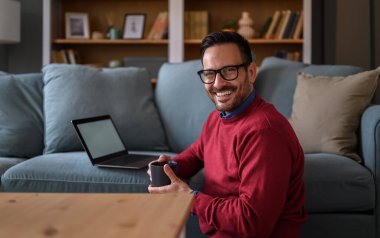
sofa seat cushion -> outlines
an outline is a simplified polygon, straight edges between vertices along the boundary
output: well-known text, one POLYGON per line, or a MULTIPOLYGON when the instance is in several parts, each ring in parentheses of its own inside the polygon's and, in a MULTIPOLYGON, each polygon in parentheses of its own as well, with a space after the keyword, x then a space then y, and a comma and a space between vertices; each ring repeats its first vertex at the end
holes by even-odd
MULTIPOLYGON (((147 188, 150 181, 145 169, 136 170, 126 169, 100 168, 93 166, 87 156, 84 152, 70 152, 68 153, 56 153, 39 156, 26 161, 15 166, 6 171, 2 178, 2 182, 4 191, 13 192, 88 192, 127 193, 140 193, 147 192, 147 188)), ((147 153, 150 154, 162 154, 160 153, 147 153)))
POLYGON ((305 154, 305 171, 304 177, 306 193, 306 207, 309 212, 354 212, 370 210, 374 209, 375 205, 375 185, 373 177, 370 171, 365 167, 349 158, 337 155, 324 153, 316 154, 305 154))
MULTIPOLYGON (((25 161, 25 158, 6 157, 0 157, 0 176, 7 170, 13 166, 21 162, 25 161)), ((4 190, 3 189, 0 182, 0 192, 4 190)), ((1 183, 1 179, 0 181, 1 183)))
POLYGON ((0 176, 7 170, 11 167, 17 164, 26 160, 25 158, 7 157, 0 157, 0 176))

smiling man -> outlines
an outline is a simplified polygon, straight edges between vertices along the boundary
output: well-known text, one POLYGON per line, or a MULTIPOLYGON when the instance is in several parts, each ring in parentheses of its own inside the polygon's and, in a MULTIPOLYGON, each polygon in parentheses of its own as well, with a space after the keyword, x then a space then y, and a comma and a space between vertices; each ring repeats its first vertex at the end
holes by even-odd
MULTIPOLYGON (((264 101, 254 89, 254 84, 256 77, 256 66, 253 60, 248 42, 242 37, 236 33, 226 32, 214 32, 205 37, 201 46, 201 57, 203 68, 198 73, 208 95, 215 105, 217 110, 212 112, 206 122, 199 138, 187 149, 174 158, 180 168, 178 178, 166 164, 164 170, 171 180, 171 184, 166 186, 148 188, 150 193, 182 192, 191 193, 195 196, 192 212, 198 216, 201 229, 203 233, 212 237, 247 237, 296 238, 300 236, 300 228, 306 219, 306 212, 304 206, 304 184, 303 180, 304 164, 304 154, 296 136, 287 120, 270 104, 264 101), (203 192, 194 191, 180 178, 188 178, 198 172, 202 167, 205 171, 205 186, 203 192)), ((169 157, 162 155, 158 161, 168 161, 169 157)))

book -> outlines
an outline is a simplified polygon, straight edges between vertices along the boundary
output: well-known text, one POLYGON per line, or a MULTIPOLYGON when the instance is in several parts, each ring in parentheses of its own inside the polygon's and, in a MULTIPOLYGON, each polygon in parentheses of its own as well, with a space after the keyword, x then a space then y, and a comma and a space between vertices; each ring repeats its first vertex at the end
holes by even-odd
POLYGON ((156 40, 162 39, 167 35, 168 29, 168 25, 169 21, 168 16, 168 12, 159 12, 153 25, 148 35, 147 39, 156 40))
POLYGON ((72 49, 68 49, 67 51, 69 60, 71 64, 75 64, 79 63, 77 61, 76 52, 72 49))
POLYGON ((304 15, 302 10, 300 13, 300 16, 297 24, 296 29, 293 36, 293 39, 299 39, 301 38, 302 30, 303 32, 303 27, 304 15))
POLYGON ((264 38, 267 39, 271 39, 273 36, 274 29, 277 24, 281 14, 280 15, 280 11, 275 11, 275 12, 272 18, 272 21, 267 32, 266 33, 264 38))
POLYGON ((67 64, 78 64, 79 62, 78 52, 76 50, 72 49, 62 49, 60 50, 52 50, 51 57, 51 61, 52 63, 67 64))
POLYGON ((276 32, 274 36, 274 39, 282 39, 282 34, 283 36, 288 20, 289 22, 289 19, 291 12, 290 10, 285 10, 282 12, 282 16, 281 21, 276 32))
POLYGON ((209 32, 209 13, 206 11, 202 11, 200 14, 200 23, 199 28, 200 26, 199 35, 202 40, 209 32))
POLYGON ((54 63, 58 63, 60 64, 65 63, 65 60, 63 56, 59 50, 52 50, 51 57, 51 62, 54 63))
POLYGON ((269 27, 271 24, 273 18, 272 16, 268 18, 265 23, 262 29, 262 30, 259 35, 259 38, 264 38, 267 31, 268 31, 269 27))
POLYGON ((293 24, 295 18, 297 13, 293 11, 290 14, 289 18, 285 26, 285 28, 281 37, 281 39, 284 39, 289 38, 290 32, 292 28, 293 24))
POLYGON ((208 34, 209 30, 209 13, 206 11, 186 11, 184 17, 184 33, 185 39, 201 39, 203 38, 208 34))
POLYGON ((283 11, 279 11, 280 13, 279 12, 279 17, 276 23, 271 36, 271 37, 269 38, 274 39, 277 32, 279 28, 282 23, 283 19, 284 21, 284 16, 283 11))
POLYGON ((289 33, 285 38, 293 38, 296 28, 297 25, 299 20, 300 14, 299 12, 296 12, 294 18, 293 22, 292 23, 291 29, 289 33))
POLYGON ((285 59, 295 61, 299 61, 301 60, 301 56, 300 52, 296 51, 292 52, 289 52, 285 49, 280 49, 282 50, 277 50, 274 55, 276 57, 285 59))
POLYGON ((191 15, 189 11, 185 11, 184 16, 184 39, 191 39, 191 29, 190 25, 191 19, 191 15))

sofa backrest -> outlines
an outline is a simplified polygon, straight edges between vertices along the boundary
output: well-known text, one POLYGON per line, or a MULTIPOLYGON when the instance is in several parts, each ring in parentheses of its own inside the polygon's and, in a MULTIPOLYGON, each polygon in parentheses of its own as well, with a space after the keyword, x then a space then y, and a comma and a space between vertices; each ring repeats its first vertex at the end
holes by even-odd
POLYGON ((43 100, 42 92, 43 88, 42 75, 38 73, 33 74, 7 75, 0 76, 0 157, 14 157, 27 158, 42 154, 43 149, 43 136, 44 132, 43 125, 43 112, 42 108, 43 100))
POLYGON ((358 73, 362 71, 360 67, 341 65, 310 65, 299 62, 291 61, 274 57, 267 57, 262 63, 259 70, 255 84, 255 87, 261 96, 266 100, 274 105, 277 109, 280 112, 287 118, 289 118, 292 112, 293 98, 297 82, 297 76, 299 72, 305 72, 313 75, 330 76, 345 76, 358 73))
POLYGON ((180 152, 187 148, 191 143, 195 141, 200 134, 203 125, 211 111, 215 109, 214 105, 207 96, 202 82, 196 72, 203 68, 199 59, 182 63, 167 63, 162 66, 160 70, 156 87, 155 96, 156 103, 166 134, 170 149, 175 152, 180 152))
POLYGON ((164 131, 156 108, 154 104, 153 92, 148 71, 143 68, 130 67, 98 69, 91 67, 76 65, 52 64, 43 67, 44 97, 45 135, 45 144, 44 153, 51 153, 82 150, 80 142, 77 137, 70 121, 74 119, 96 116, 107 114, 111 115, 123 141, 129 150, 167 150, 164 131))

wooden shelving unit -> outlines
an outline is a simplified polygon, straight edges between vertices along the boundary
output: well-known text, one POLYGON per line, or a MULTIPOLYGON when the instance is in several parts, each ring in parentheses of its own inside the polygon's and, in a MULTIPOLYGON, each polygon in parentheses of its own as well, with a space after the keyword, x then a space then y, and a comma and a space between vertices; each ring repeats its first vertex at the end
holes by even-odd
MULTIPOLYGON (((299 11, 303 10, 303 0, 242 0, 238 1, 230 0, 225 0, 221 1, 215 0, 186 0, 184 6, 185 11, 207 11, 209 14, 209 31, 219 31, 223 26, 223 22, 227 20, 233 20, 238 21, 241 17, 242 11, 247 11, 250 15, 254 22, 253 27, 256 33, 254 39, 249 39, 252 48, 256 55, 257 63, 260 64, 264 57, 273 55, 278 51, 299 52, 302 56, 303 46, 303 39, 284 39, 280 40, 266 39, 258 39, 257 37, 262 29, 267 19, 272 16, 276 10, 284 11, 283 10, 299 11)), ((199 58, 199 48, 201 40, 185 39, 184 56, 185 60, 194 59, 199 58)))
MULTIPOLYGON (((231 0, 105 0, 43 0, 44 8, 44 47, 43 60, 44 64, 51 63, 51 50, 56 49, 73 49, 79 52, 82 64, 94 64, 107 66, 109 61, 126 57, 166 57, 171 62, 177 62, 199 58, 199 47, 202 39, 184 39, 183 34, 184 29, 183 22, 185 11, 207 11, 209 15, 209 32, 221 30, 221 22, 227 19, 239 19, 242 11, 248 11, 254 20, 254 28, 258 34, 267 18, 273 15, 274 11, 289 9, 293 11, 299 11, 311 5, 311 0, 243 0, 239 1, 231 0), (95 31, 105 32, 108 26, 106 17, 111 16, 114 25, 122 30, 124 15, 128 13, 145 13, 147 17, 143 36, 147 36, 159 11, 169 11, 169 19, 178 19, 169 23, 169 40, 126 40, 122 39, 114 40, 105 39, 97 40, 87 40, 65 39, 64 32, 65 27, 64 18, 64 12, 85 12, 89 14, 90 22, 90 32, 95 31)), ((295 40, 291 39, 278 40, 253 38, 249 40, 259 64, 263 58, 272 55, 278 50, 298 51, 305 55, 305 45, 309 45, 310 37, 295 40)), ((304 30, 309 27, 306 20, 304 30)), ((307 55, 310 55, 310 50, 306 49, 307 55)), ((310 29, 306 29, 306 33, 310 34, 310 29)), ((308 15, 309 9, 303 12, 308 15)))

